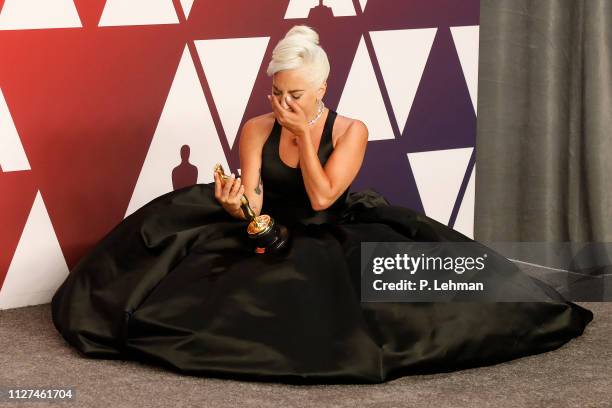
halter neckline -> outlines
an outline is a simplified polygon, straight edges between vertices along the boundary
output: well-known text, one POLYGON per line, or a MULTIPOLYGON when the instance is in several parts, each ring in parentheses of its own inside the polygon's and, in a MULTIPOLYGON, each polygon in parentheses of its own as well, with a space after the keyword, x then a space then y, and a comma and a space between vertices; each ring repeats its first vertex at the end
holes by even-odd
MULTIPOLYGON (((333 146, 332 137, 332 132, 331 125, 333 124, 332 120, 336 113, 332 109, 328 108, 327 116, 326 117, 317 151, 317 155, 321 161, 321 154, 322 148, 324 143, 329 143, 333 146)), ((281 126, 275 117, 273 129, 273 134, 275 135, 275 139, 274 150, 281 165, 286 168, 295 171, 301 171, 301 167, 294 167, 290 166, 283 161, 280 155, 280 150, 281 126)))

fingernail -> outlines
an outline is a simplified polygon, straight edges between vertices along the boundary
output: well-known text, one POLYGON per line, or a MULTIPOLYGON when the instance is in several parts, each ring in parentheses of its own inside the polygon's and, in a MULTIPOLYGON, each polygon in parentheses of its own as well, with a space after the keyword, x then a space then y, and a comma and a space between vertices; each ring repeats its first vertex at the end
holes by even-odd
POLYGON ((267 98, 270 99, 270 95, 267 95, 267 98))

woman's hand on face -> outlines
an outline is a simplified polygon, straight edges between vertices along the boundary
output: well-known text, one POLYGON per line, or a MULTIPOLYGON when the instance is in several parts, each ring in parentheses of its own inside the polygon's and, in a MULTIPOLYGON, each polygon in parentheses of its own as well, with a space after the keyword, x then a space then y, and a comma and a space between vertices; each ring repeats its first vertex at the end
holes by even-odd
POLYGON ((278 122, 292 133, 298 137, 305 136, 308 132, 308 120, 302 108, 288 95, 286 97, 286 101, 290 109, 284 108, 276 98, 270 95, 268 95, 271 105, 278 122))
POLYGON ((215 181, 215 197, 225 210, 232 215, 234 215, 241 211, 241 198, 244 192, 244 185, 241 184, 241 178, 236 179, 233 173, 231 174, 230 178, 226 180, 224 186, 219 174, 215 171, 214 175, 215 181))

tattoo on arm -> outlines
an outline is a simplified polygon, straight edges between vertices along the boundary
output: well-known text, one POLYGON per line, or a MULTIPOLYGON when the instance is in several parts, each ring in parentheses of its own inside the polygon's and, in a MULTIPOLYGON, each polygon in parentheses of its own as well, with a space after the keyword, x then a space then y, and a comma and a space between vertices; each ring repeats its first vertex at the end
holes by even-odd
POLYGON ((260 195, 261 193, 262 180, 261 175, 261 167, 259 170, 259 179, 258 184, 254 190, 256 194, 260 195))

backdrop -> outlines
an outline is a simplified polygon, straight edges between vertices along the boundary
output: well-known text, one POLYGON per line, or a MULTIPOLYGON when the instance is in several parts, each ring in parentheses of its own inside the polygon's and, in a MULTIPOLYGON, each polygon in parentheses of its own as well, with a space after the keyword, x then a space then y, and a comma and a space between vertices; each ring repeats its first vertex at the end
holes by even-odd
POLYGON ((241 126, 248 118, 270 111, 267 98, 272 80, 265 73, 273 47, 294 24, 308 24, 317 30, 332 65, 325 102, 340 114, 365 121, 371 135, 364 164, 351 189, 375 188, 395 204, 413 208, 472 237, 473 232, 479 17, 478 0, 367 1, 251 0, 0 0, 0 251, 0 309, 47 302, 80 257, 127 215, 161 194, 190 184, 212 182, 212 167, 219 161, 229 170, 239 172, 238 140, 241 126))

